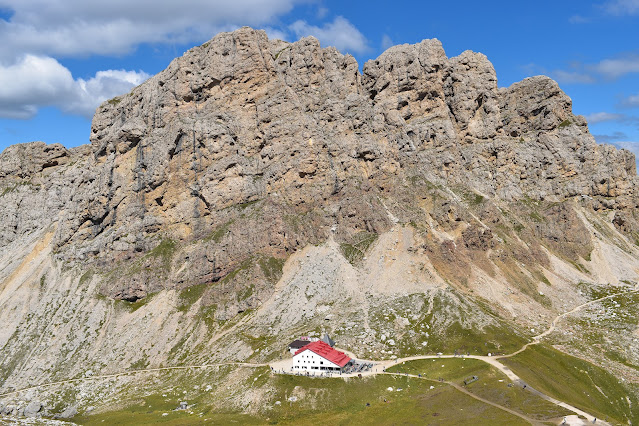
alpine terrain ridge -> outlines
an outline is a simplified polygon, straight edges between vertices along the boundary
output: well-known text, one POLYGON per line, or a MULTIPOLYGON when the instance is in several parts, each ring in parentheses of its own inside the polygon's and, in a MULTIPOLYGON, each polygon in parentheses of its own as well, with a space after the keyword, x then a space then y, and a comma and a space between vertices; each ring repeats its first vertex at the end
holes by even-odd
MULTIPOLYGON (((395 46, 360 68, 355 59, 308 37, 293 43, 268 39, 265 32, 244 28, 217 36, 171 62, 168 68, 126 94, 102 103, 93 119, 89 145, 72 148, 39 142, 10 146, 0 156, 0 413, 72 417, 79 422, 155 398, 166 402, 175 394, 198 401, 205 417, 220 413, 258 421, 296 419, 290 403, 274 404, 295 392, 307 413, 330 412, 323 403, 340 389, 321 393, 322 378, 295 385, 292 377, 275 377, 269 369, 234 367, 226 363, 265 364, 285 356, 287 343, 299 336, 329 332, 339 346, 366 360, 437 354, 500 355, 513 353, 554 324, 554 329, 507 364, 523 378, 527 368, 538 377, 532 360, 546 357, 571 372, 574 359, 602 394, 559 395, 540 382, 535 387, 614 423, 639 423, 639 336, 636 286, 639 279, 639 188, 634 157, 630 152, 595 143, 584 118, 573 114, 571 100, 552 79, 539 75, 500 89, 493 66, 484 55, 468 51, 448 59, 439 40, 395 46), (216 364, 209 369, 150 370, 216 364)), ((554 408, 524 410, 538 422, 569 415, 554 408)), ((386 389, 388 380, 410 380, 383 376, 368 379, 370 389, 386 389)), ((439 408, 442 421, 473 421, 455 417, 439 408)), ((553 370, 543 374, 572 381, 553 370)))

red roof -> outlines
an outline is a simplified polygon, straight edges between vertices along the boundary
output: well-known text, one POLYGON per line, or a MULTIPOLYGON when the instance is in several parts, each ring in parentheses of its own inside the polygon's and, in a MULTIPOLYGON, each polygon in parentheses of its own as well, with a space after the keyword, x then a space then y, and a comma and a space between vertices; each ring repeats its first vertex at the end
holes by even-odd
POLYGON ((339 366, 339 367, 343 367, 352 359, 342 352, 336 350, 329 345, 319 339, 318 341, 312 342, 296 351, 294 355, 297 355, 301 353, 306 350, 309 350, 331 362, 339 366))

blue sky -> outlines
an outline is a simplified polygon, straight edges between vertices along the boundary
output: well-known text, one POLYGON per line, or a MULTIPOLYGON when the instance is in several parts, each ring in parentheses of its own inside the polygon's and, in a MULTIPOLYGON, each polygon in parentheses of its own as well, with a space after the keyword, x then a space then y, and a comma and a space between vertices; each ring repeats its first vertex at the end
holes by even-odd
POLYGON ((449 58, 468 49, 485 53, 495 66, 500 86, 507 86, 528 76, 542 74, 552 76, 573 100, 574 112, 588 117, 590 129, 599 142, 614 143, 639 153, 639 0, 602 0, 593 2, 572 0, 502 1, 485 2, 471 1, 442 2, 420 1, 237 0, 230 1, 202 0, 167 1, 161 0, 0 0, 0 151, 11 144, 39 140, 49 143, 59 142, 68 147, 88 143, 91 115, 101 101, 123 93, 166 67, 173 58, 219 33, 245 25, 265 29, 270 36, 293 41, 305 35, 315 35, 323 46, 333 45, 355 56, 361 66, 393 44, 415 43, 427 38, 440 38, 449 58))

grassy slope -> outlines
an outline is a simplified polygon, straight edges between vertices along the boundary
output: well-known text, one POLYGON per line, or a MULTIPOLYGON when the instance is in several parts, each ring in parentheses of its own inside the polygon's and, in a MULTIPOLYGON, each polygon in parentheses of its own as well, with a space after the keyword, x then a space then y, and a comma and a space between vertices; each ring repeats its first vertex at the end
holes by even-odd
POLYGON ((473 376, 477 376, 479 380, 473 382, 466 386, 467 390, 483 398, 533 418, 543 420, 561 417, 572 413, 540 398, 516 386, 508 387, 510 380, 500 372, 491 366, 479 360, 455 358, 457 359, 432 359, 411 361, 391 368, 386 371, 413 374, 420 374, 424 377, 436 380, 440 378, 461 385, 473 376))
POLYGON ((248 424, 405 424, 506 424, 511 425, 526 424, 519 418, 469 397, 446 385, 413 378, 384 376, 346 381, 338 379, 317 379, 293 376, 269 376, 266 382, 260 384, 272 390, 267 399, 259 409, 261 414, 256 416, 213 410, 204 396, 198 401, 188 400, 195 404, 192 415, 185 411, 173 412, 177 402, 156 394, 140 399, 126 408, 94 415, 73 418, 77 423, 90 425, 97 424, 133 425, 158 424, 176 425, 195 424, 227 424, 231 423, 248 424), (297 396, 297 401, 291 402, 286 399, 292 395, 297 396))
POLYGON ((490 424, 521 423, 519 418, 475 400, 445 385, 404 377, 382 376, 345 382, 338 380, 320 380, 291 376, 277 376, 276 381, 279 397, 290 394, 296 386, 302 386, 308 393, 313 395, 313 403, 300 401, 298 405, 287 403, 270 415, 271 419, 294 423, 301 421, 306 424, 374 424, 457 423, 490 424), (370 407, 366 407, 366 403, 370 403, 370 407), (388 391, 389 386, 394 391, 388 391))
POLYGON ((609 418, 619 423, 626 423, 629 419, 634 424, 639 424, 639 410, 635 410, 639 403, 638 399, 628 392, 624 385, 610 373, 581 359, 573 357, 548 347, 536 345, 531 347, 514 357, 503 360, 515 373, 534 387, 547 394, 591 413, 601 418, 609 418), (630 407, 626 398, 630 398, 635 411, 630 407))
POLYGON ((153 398, 146 398, 137 405, 133 405, 120 411, 113 411, 91 416, 80 416, 73 419, 75 423, 90 425, 141 425, 160 424, 169 426, 176 425, 199 425, 203 424, 212 425, 227 425, 232 423, 245 425, 258 424, 263 424, 264 421, 256 417, 243 414, 235 414, 219 413, 211 416, 201 417, 196 414, 190 414, 186 411, 172 411, 176 406, 166 407, 164 411, 161 410, 161 404, 153 404, 153 398), (162 416, 163 413, 167 413, 167 416, 162 416))

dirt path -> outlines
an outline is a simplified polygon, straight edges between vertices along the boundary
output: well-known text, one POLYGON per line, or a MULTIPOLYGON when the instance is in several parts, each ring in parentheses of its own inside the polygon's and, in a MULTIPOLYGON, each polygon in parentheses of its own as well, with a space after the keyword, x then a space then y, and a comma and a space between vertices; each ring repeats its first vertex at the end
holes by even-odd
POLYGON ((539 340, 553 332, 559 320, 565 316, 569 315, 585 307, 599 302, 608 299, 628 294, 635 293, 639 292, 639 284, 636 284, 634 290, 630 290, 599 298, 582 304, 578 306, 567 312, 561 314, 556 317, 552 322, 549 328, 544 332, 539 335, 534 337, 534 340, 539 340))
POLYGON ((218 331, 208 342, 208 344, 214 343, 227 335, 233 331, 239 326, 244 324, 254 317, 255 313, 251 312, 242 318, 236 323, 227 328, 223 328, 223 329, 218 331))
POLYGON ((609 299, 616 297, 639 292, 639 284, 637 284, 634 290, 630 290, 599 298, 582 304, 576 307, 571 310, 558 315, 551 323, 548 329, 539 335, 533 337, 533 341, 526 344, 517 351, 506 355, 496 356, 497 359, 512 357, 526 350, 529 346, 539 344, 543 338, 552 333, 555 329, 560 319, 576 312, 587 306, 609 299))

